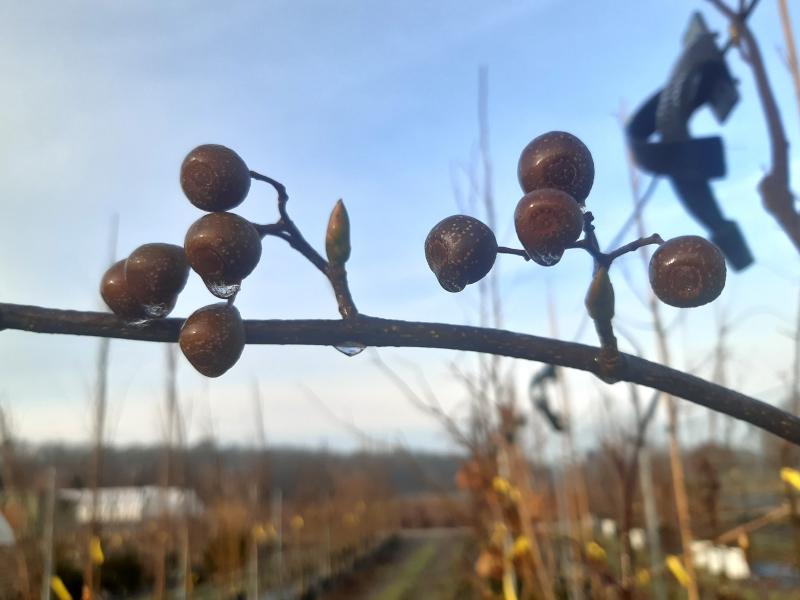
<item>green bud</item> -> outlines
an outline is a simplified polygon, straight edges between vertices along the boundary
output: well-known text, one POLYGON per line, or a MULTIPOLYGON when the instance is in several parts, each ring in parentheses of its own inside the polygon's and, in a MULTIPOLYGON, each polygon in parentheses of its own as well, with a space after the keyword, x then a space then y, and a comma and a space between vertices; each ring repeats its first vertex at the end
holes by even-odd
POLYGON ((349 218, 343 200, 338 200, 331 213, 326 233, 325 246, 328 260, 333 264, 344 265, 349 258, 351 250, 350 239, 350 231, 349 218))
POLYGON ((610 280, 607 267, 600 267, 595 274, 588 290, 585 301, 585 305, 589 315, 594 320, 610 321, 614 315, 615 298, 613 287, 610 280))

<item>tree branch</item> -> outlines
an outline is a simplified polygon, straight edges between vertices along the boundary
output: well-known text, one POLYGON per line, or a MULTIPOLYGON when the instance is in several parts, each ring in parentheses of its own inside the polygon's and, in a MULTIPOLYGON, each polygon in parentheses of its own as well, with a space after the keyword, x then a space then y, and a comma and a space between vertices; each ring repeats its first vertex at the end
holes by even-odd
MULTIPOLYGON (((356 342, 375 347, 424 347, 479 352, 558 365, 598 374, 597 347, 500 330, 457 325, 382 319, 362 315, 342 320, 245 320, 247 342, 253 344, 297 345, 334 345, 356 342)), ((683 372, 630 355, 622 354, 623 360, 616 375, 622 380, 650 387, 747 422, 800 446, 800 419, 771 405, 683 372)), ((70 311, 22 305, 0 303, 0 329, 176 343, 184 319, 170 318, 153 321, 138 327, 130 325, 107 313, 70 311)))
POLYGON ((268 224, 253 224, 262 238, 269 235, 283 239, 294 249, 300 253, 325 275, 333 288, 340 314, 345 319, 355 317, 358 313, 349 289, 346 270, 343 264, 333 264, 325 260, 307 241, 289 216, 286 207, 289 198, 285 185, 272 178, 254 171, 250 171, 251 178, 267 183, 274 188, 278 196, 277 201, 280 218, 277 222, 268 224))
POLYGON ((707 0, 718 10, 729 19, 731 26, 740 35, 739 47, 753 74, 766 122, 771 151, 771 169, 764 176, 757 186, 765 208, 775 219, 792 242, 797 250, 800 251, 800 215, 795 207, 795 199, 789 184, 788 142, 778 106, 773 93, 759 47, 755 37, 745 20, 746 16, 735 12, 721 0, 707 0))

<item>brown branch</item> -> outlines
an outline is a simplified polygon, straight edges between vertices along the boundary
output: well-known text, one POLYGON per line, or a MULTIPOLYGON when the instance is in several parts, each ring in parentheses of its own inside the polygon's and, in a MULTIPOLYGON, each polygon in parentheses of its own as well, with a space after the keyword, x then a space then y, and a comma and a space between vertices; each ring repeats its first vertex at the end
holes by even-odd
POLYGON ((740 36, 739 46, 743 56, 752 71, 766 121, 771 151, 771 168, 759 182, 758 187, 764 207, 775 219, 795 246, 800 252, 800 216, 795 207, 795 198, 789 187, 788 142, 777 103, 773 94, 760 50, 754 35, 746 23, 744 16, 730 8, 721 0, 707 0, 729 19, 732 27, 740 36))
MULTIPOLYGON (((247 343, 256 344, 333 346, 354 341, 373 347, 420 347, 472 351, 546 363, 597 373, 599 368, 596 362, 598 348, 576 343, 494 329, 436 323, 413 322, 361 316, 342 320, 246 320, 247 343)), ((771 405, 683 372, 622 353, 623 360, 618 372, 620 379, 662 391, 755 425, 800 446, 800 419, 771 405)), ((184 319, 170 318, 153 321, 139 327, 130 325, 107 313, 70 311, 22 305, 0 303, 0 329, 176 343, 184 319)))
POLYGON ((328 263, 307 241, 289 216, 286 207, 288 196, 285 185, 272 178, 250 170, 250 178, 267 183, 275 189, 278 196, 277 201, 280 218, 277 222, 268 224, 254 224, 262 238, 269 235, 282 239, 302 255, 326 276, 333 289, 340 314, 345 319, 357 316, 358 312, 351 295, 344 265, 328 263))
POLYGON ((635 240, 616 249, 608 254, 609 261, 612 261, 627 253, 632 252, 648 245, 658 244, 659 245, 663 243, 663 240, 658 233, 653 235, 635 240))

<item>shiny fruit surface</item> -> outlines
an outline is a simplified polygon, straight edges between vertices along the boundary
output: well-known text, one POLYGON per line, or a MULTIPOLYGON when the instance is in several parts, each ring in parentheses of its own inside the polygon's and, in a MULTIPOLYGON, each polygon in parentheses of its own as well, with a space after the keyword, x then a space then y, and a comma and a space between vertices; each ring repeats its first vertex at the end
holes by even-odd
POLYGON ((183 353, 196 370, 208 377, 219 377, 231 368, 239 360, 245 345, 245 334, 244 325, 239 312, 235 306, 224 302, 203 307, 194 312, 185 322, 179 334, 179 344, 183 353))
POLYGON ((716 245, 699 236, 688 235, 673 238, 663 243, 652 255, 649 267, 649 278, 653 291, 660 300, 672 306, 683 308, 700 306, 715 300, 721 293, 726 283, 726 266, 724 256, 716 245))
POLYGON ((181 187, 192 204, 205 211, 214 212, 230 210, 241 204, 249 192, 251 181, 250 173, 246 164, 236 152, 222 145, 206 144, 194 148, 186 157, 181 165, 180 176, 181 187))
POLYGON ((518 203, 514 216, 515 230, 520 241, 531 259, 543 266, 551 266, 558 263, 567 247, 578 239, 582 231, 584 222, 583 212, 578 204, 569 194, 557 189, 544 188, 527 193, 518 203))
POLYGON ((425 255, 429 266, 444 289, 451 292, 459 292, 469 284, 479 281, 491 270, 497 256, 497 241, 491 229, 479 220, 465 215, 455 215, 446 218, 433 227, 425 241, 425 255))
POLYGON ((146 317, 143 305, 135 299, 128 287, 125 277, 125 260, 120 260, 113 264, 104 274, 101 280, 100 290, 101 296, 106 304, 114 314, 121 318, 129 321, 142 319, 146 317))
POLYGON ((130 292, 136 300, 143 304, 148 316, 156 318, 166 316, 174 306, 178 295, 187 284, 189 269, 183 248, 177 245, 162 243, 151 243, 142 245, 133 251, 125 262, 125 278, 130 292))
POLYGON ((522 152, 518 164, 518 178, 522 188, 525 193, 544 188, 554 188, 566 192, 580 204, 584 203, 592 187, 594 178, 594 165, 591 153, 579 138, 566 132, 552 131, 539 136, 530 142, 522 152))
POLYGON ((201 277, 211 292, 222 298, 227 298, 237 291, 241 281, 251 273, 260 260, 262 249, 261 238, 254 225, 245 219, 233 213, 220 212, 206 215, 197 220, 188 230, 184 242, 185 253, 190 265, 201 277))

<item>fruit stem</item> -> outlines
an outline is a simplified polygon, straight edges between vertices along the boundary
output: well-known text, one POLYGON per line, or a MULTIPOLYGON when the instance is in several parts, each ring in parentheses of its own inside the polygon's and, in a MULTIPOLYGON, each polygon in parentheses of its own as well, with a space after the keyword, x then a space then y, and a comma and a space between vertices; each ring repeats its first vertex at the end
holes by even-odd
POLYGON ((275 189, 278 195, 278 209, 280 217, 277 222, 269 224, 254 224, 261 237, 272 236, 281 238, 313 264, 316 268, 326 276, 333 289, 341 316, 345 319, 357 317, 358 313, 350 292, 346 271, 343 265, 336 265, 325 260, 307 241, 289 216, 286 207, 288 200, 288 194, 284 185, 278 181, 254 171, 250 171, 250 175, 253 179, 267 183, 275 189))
POLYGON ((619 380, 616 374, 622 366, 623 359, 618 347, 612 324, 614 309, 614 297, 613 288, 607 274, 613 261, 623 255, 647 245, 663 243, 663 239, 657 234, 635 240, 608 253, 601 252, 593 223, 594 217, 591 212, 585 212, 584 217, 584 237, 570 246, 570 248, 583 248, 594 258, 593 282, 587 295, 587 309, 593 321, 602 347, 595 360, 598 367, 597 375, 609 384, 619 380), (606 304, 600 307, 600 302, 606 304), (603 280, 598 279, 603 275, 603 280))
POLYGON ((632 252, 644 246, 654 244, 661 244, 665 241, 657 234, 635 240, 616 249, 616 250, 606 253, 601 251, 594 229, 593 222, 594 218, 591 212, 584 213, 584 237, 567 247, 570 249, 575 248, 585 249, 594 259, 596 264, 608 268, 610 267, 614 260, 627 253, 632 252))
POLYGON ((516 249, 502 246, 498 246, 497 249, 498 254, 501 253, 521 256, 527 261, 531 260, 530 257, 525 250, 521 249, 516 249))
POLYGON ((665 242, 664 241, 659 234, 652 234, 652 235, 630 242, 607 254, 610 263, 612 262, 617 258, 627 253, 635 251, 644 246, 656 244, 659 245, 665 242))
POLYGON ((329 263, 326 274, 333 288, 340 314, 343 319, 353 318, 358 316, 358 311, 355 305, 349 288, 346 271, 344 265, 335 263, 329 263))
POLYGON ((597 376, 607 383, 615 383, 619 379, 616 375, 623 364, 622 356, 618 349, 617 340, 613 330, 612 321, 614 310, 614 299, 613 286, 607 276, 608 270, 615 257, 614 253, 608 254, 601 252, 593 223, 594 217, 591 212, 585 212, 584 217, 584 238, 573 246, 583 248, 592 255, 594 259, 593 280, 587 298, 587 310, 594 323, 601 347, 595 361, 598 367, 597 376), (593 295, 602 297, 602 302, 609 304, 600 310, 590 301, 593 295), (605 289, 600 293, 593 289, 598 282, 598 277, 605 275, 603 283, 605 289))

